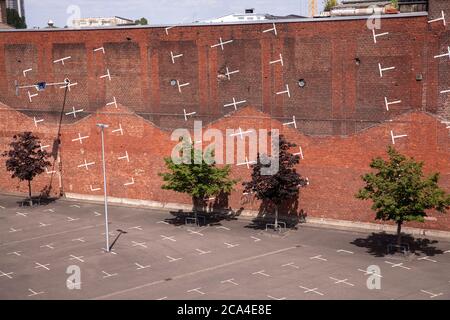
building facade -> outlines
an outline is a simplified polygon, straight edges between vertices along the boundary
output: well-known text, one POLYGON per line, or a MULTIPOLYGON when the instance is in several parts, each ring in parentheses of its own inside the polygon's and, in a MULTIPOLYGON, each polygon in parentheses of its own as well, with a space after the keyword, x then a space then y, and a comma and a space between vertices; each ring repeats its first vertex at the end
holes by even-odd
POLYGON ((15 9, 18 13, 21 18, 24 18, 25 16, 25 9, 24 0, 6 0, 6 7, 10 9, 15 9))
POLYGON ((105 17, 87 18, 83 18, 73 19, 72 22, 73 27, 78 28, 82 28, 105 27, 118 26, 129 25, 133 25, 135 24, 133 20, 115 16, 113 17, 105 17))

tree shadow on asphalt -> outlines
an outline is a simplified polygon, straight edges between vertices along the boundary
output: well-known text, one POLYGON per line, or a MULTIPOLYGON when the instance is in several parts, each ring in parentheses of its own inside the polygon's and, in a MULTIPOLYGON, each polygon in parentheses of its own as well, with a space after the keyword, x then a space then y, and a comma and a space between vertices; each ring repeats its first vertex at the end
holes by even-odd
MULTIPOLYGON (((217 212, 197 212, 198 220, 198 226, 218 226, 222 225, 220 221, 226 221, 237 220, 236 216, 235 216, 234 212, 227 213, 217 212)), ((170 211, 171 217, 164 219, 163 221, 175 226, 179 226, 184 225, 189 226, 192 224, 187 223, 187 218, 192 218, 196 217, 194 211, 177 210, 179 211, 170 211)))
MULTIPOLYGON (((365 238, 359 238, 349 243, 359 247, 367 248, 367 252, 372 255, 378 257, 383 257, 390 254, 388 251, 388 245, 396 244, 397 239, 396 235, 383 232, 373 233, 365 238)), ((442 250, 437 248, 438 240, 431 240, 424 238, 414 238, 412 235, 402 234, 402 245, 409 245, 409 253, 418 256, 424 254, 428 256, 432 256, 445 253, 442 250)))

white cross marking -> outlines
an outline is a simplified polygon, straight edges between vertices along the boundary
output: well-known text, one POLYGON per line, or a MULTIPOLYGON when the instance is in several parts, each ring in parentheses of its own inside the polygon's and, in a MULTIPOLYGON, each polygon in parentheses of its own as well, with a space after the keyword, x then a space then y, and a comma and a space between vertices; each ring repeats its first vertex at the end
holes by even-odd
POLYGON ((118 160, 126 159, 128 163, 129 161, 129 157, 127 151, 125 151, 125 156, 118 157, 118 160))
POLYGON ((169 260, 169 262, 172 262, 183 259, 181 258, 174 258, 170 256, 166 256, 169 260))
POLYGON ((132 227, 128 228, 129 230, 134 229, 142 231, 143 229, 142 230, 141 226, 134 226, 136 227, 132 227))
POLYGON ((35 266, 35 268, 43 268, 47 270, 50 270, 47 266, 51 265, 49 264, 41 264, 37 262, 34 263, 38 266, 35 266))
POLYGON ((71 91, 71 87, 74 86, 75 86, 79 83, 76 82, 74 83, 68 83, 62 86, 60 86, 60 89, 66 88, 70 89, 68 90, 71 91))
POLYGON ((52 224, 48 224, 41 222, 38 223, 40 224, 39 227, 46 227, 51 225, 52 224))
POLYGON ((32 98, 36 96, 38 96, 38 94, 37 93, 33 94, 31 94, 28 90, 28 94, 30 103, 32 102, 32 98))
POLYGON ((373 35, 373 39, 375 44, 377 43, 377 39, 376 39, 377 37, 384 36, 389 34, 389 32, 382 33, 378 34, 375 33, 375 29, 372 29, 373 35))
POLYGON ((202 288, 200 287, 197 288, 189 290, 187 290, 188 293, 195 292, 200 293, 198 294, 204 295, 205 293, 199 290, 202 288))
POLYGON ((41 151, 44 151, 45 149, 50 147, 50 145, 47 145, 43 146, 40 142, 40 147, 41 151))
POLYGON ((27 289, 31 292, 31 294, 27 296, 30 297, 36 295, 42 294, 46 293, 43 291, 37 292, 31 289, 31 288, 27 289))
POLYGON ((74 118, 76 118, 76 113, 81 112, 82 112, 85 110, 83 109, 76 110, 74 106, 73 108, 73 110, 74 111, 70 112, 64 114, 69 115, 73 114, 74 118))
POLYGON ((29 213, 16 212, 16 215, 21 215, 19 216, 27 217, 27 216, 29 213))
POLYGON ((231 248, 239 246, 239 244, 232 244, 225 242, 223 243, 228 247, 226 248, 231 248))
POLYGON ((19 232, 23 230, 21 229, 16 229, 12 227, 11 226, 9 233, 19 232))
POLYGON ((44 120, 45 119, 41 119, 37 120, 35 116, 34 118, 34 123, 36 128, 38 126, 36 125, 40 122, 43 122, 44 120))
POLYGON ((93 192, 101 190, 101 188, 93 188, 93 186, 91 185, 89 185, 91 191, 93 192))
POLYGON ((283 66, 284 66, 283 58, 281 52, 279 55, 280 58, 277 60, 270 61, 269 64, 271 64, 280 63, 282 67, 283 66))
POLYGON ((72 142, 79 141, 81 145, 82 144, 83 144, 82 140, 85 139, 89 138, 89 136, 81 136, 80 132, 79 134, 78 132, 78 138, 72 139, 72 142))
POLYGON ((120 132, 121 135, 123 135, 123 130, 120 123, 119 124, 119 128, 111 131, 114 133, 117 132, 120 132))
POLYGON ((290 85, 286 84, 286 90, 278 92, 275 93, 278 95, 283 94, 287 93, 287 94, 289 98, 291 97, 290 94, 289 86, 290 85))
POLYGON ((211 253, 211 251, 204 251, 200 249, 195 249, 198 253, 199 251, 199 255, 202 255, 211 253))
POLYGON ((447 53, 434 56, 434 58, 438 58, 448 56, 450 60, 450 46, 448 46, 448 51, 447 53))
POLYGON ((295 155, 300 155, 300 157, 303 161, 304 157, 303 152, 301 147, 299 147, 299 152, 297 153, 292 154, 295 155))
POLYGON ((228 231, 231 229, 224 226, 216 226, 216 229, 223 229, 228 231))
POLYGON ((70 207, 80 208, 80 206, 75 204, 74 205, 70 205, 70 207))
POLYGON ((231 98, 233 99, 233 102, 232 103, 224 104, 224 108, 225 107, 233 106, 236 111, 237 109, 237 105, 239 104, 246 103, 246 100, 237 101, 236 102, 235 97, 231 98))
POLYGON ((401 103, 403 101, 399 100, 393 101, 392 102, 388 102, 387 97, 383 98, 385 99, 385 106, 387 111, 389 111, 389 105, 401 103))
POLYGON ((147 245, 146 247, 145 242, 140 242, 132 241, 133 245, 132 245, 133 247, 138 246, 145 248, 147 248, 147 245))
POLYGON ((253 242, 257 242, 261 241, 261 239, 253 236, 250 237, 255 241, 253 242))
POLYGON ((107 74, 100 76, 100 79, 104 78, 108 78, 109 81, 111 81, 111 78, 109 69, 107 69, 107 74))
POLYGON ((306 287, 300 286, 299 287, 305 290, 304 293, 314 292, 315 293, 319 295, 323 296, 324 294, 316 290, 319 288, 315 288, 311 289, 306 287))
POLYGON ((165 224, 169 225, 169 223, 165 221, 159 221, 155 223, 160 224, 165 224))
POLYGON ((191 234, 196 234, 202 236, 204 236, 204 234, 203 234, 198 231, 193 230, 189 229, 186 230, 191 234))
POLYGON ((181 84, 180 83, 178 79, 177 82, 178 90, 181 94, 181 89, 182 87, 190 85, 190 84, 189 82, 181 84))
POLYGON ((310 260, 315 259, 325 261, 326 261, 328 260, 324 258, 320 255, 318 255, 316 256, 311 257, 308 259, 312 259, 310 260))
POLYGON ((223 42, 221 37, 218 39, 220 40, 218 44, 215 44, 210 47, 213 48, 219 46, 220 46, 222 51, 224 50, 224 46, 222 45, 227 44, 233 42, 233 40, 230 40, 223 42))
POLYGON ((274 300, 286 300, 286 297, 277 298, 270 295, 267 295, 268 298, 274 300))
POLYGON ((26 77, 26 73, 33 70, 31 69, 33 68, 31 68, 23 70, 23 76, 26 77))
POLYGON ((450 93, 450 89, 446 90, 440 91, 441 94, 450 93))
POLYGON ((243 135, 248 134, 253 132, 253 130, 250 130, 243 132, 241 128, 239 126, 239 130, 238 130, 239 132, 228 135, 231 136, 235 136, 239 135, 242 141, 243 138, 243 135))
POLYGON ((166 35, 168 35, 168 30, 177 27, 175 26, 168 26, 170 27, 166 27, 165 30, 166 35))
POLYGON ((186 110, 184 109, 183 108, 185 121, 187 121, 187 116, 190 116, 196 114, 196 112, 186 113, 186 110))
POLYGON ((145 266, 135 262, 135 264, 138 268, 135 270, 139 270, 149 268, 151 267, 151 265, 147 265, 145 266))
POLYGON ((103 278, 106 278, 115 276, 119 275, 117 273, 109 274, 108 272, 102 271, 103 275, 104 274, 103 278))
POLYGON ((81 262, 85 262, 84 261, 82 258, 85 256, 80 256, 70 255, 71 259, 70 257, 70 260, 76 260, 81 262))
POLYGON ((93 49, 94 52, 101 51, 102 51, 104 55, 105 53, 104 47, 100 47, 100 48, 93 49))
POLYGON ((261 275, 266 277, 270 277, 270 275, 264 272, 266 270, 259 270, 261 271, 253 272, 252 275, 261 275))
POLYGON ((132 181, 125 183, 124 182, 124 186, 133 185, 135 182, 133 176, 131 180, 132 181))
POLYGON ((174 55, 172 51, 170 51, 172 63, 174 64, 175 63, 175 59, 178 58, 182 57, 183 55, 184 54, 180 54, 174 55))
POLYGON ((101 216, 101 213, 100 213, 96 211, 94 211, 94 215, 97 216, 101 216))
POLYGON ((441 21, 443 21, 443 25, 446 26, 445 15, 443 9, 441 12, 441 17, 436 19, 429 20, 428 23, 432 23, 435 22, 443 20, 441 21))
POLYGON ((86 242, 84 239, 84 237, 79 238, 70 240, 73 241, 86 242))
POLYGON ((21 256, 21 254, 19 254, 23 251, 16 251, 12 252, 6 254, 8 255, 12 255, 13 254, 17 256, 21 256))
POLYGON ((64 61, 72 58, 70 57, 72 56, 69 56, 59 59, 53 61, 53 63, 56 63, 61 62, 62 64, 63 65, 64 65, 64 61))
POLYGON ((161 240, 169 240, 173 242, 176 242, 176 239, 175 241, 174 236, 170 236, 170 237, 164 235, 160 235, 163 239, 161 240))
POLYGON ((95 164, 95 162, 90 162, 88 163, 85 158, 84 163, 85 164, 78 165, 78 168, 85 167, 86 170, 88 170, 88 167, 95 164))
POLYGON ((248 170, 249 168, 250 170, 250 166, 251 164, 255 164, 258 162, 254 161, 249 161, 247 157, 245 157, 245 162, 241 163, 237 163, 238 166, 242 165, 246 165, 248 170))
POLYGON ((115 96, 113 97, 113 101, 106 104, 106 106, 109 106, 114 105, 116 109, 118 108, 117 103, 115 96))
POLYGON ((10 279, 12 279, 12 277, 10 275, 15 273, 13 272, 6 273, 0 270, 0 277, 5 276, 10 279))
POLYGON ((42 211, 45 212, 50 212, 54 213, 56 211, 53 209, 46 209, 42 211))
POLYGON ((293 127, 297 129, 297 126, 295 116, 293 116, 293 121, 285 123, 283 123, 283 126, 285 126, 293 124, 295 126, 293 127))
POLYGON ((366 273, 364 274, 367 275, 371 275, 376 276, 380 278, 382 278, 382 275, 378 274, 374 271, 369 272, 369 271, 361 269, 358 269, 358 271, 366 273))
POLYGON ((69 222, 76 221, 80 219, 78 218, 73 218, 69 216, 67 218, 68 223, 69 222))
POLYGON ((291 268, 299 269, 299 266, 295 265, 294 262, 288 262, 290 263, 283 264, 282 267, 293 267, 291 268))
POLYGON ((40 246, 40 248, 42 248, 46 247, 53 250, 54 249, 53 244, 54 243, 49 243, 51 244, 48 244, 40 246))
POLYGON ((233 278, 232 278, 225 280, 221 281, 221 283, 230 283, 237 286, 240 285, 232 280, 236 280, 233 278))
POLYGON ((232 74, 239 73, 239 70, 229 71, 229 69, 230 68, 226 67, 226 71, 225 75, 227 76, 228 80, 231 80, 230 75, 232 74))
POLYGON ((394 135, 393 131, 391 129, 391 133, 390 131, 391 136, 392 144, 395 144, 395 139, 409 136, 405 134, 403 135, 394 135))
POLYGON ((396 264, 389 261, 385 261, 385 263, 390 264, 393 268, 396 267, 400 267, 404 269, 410 270, 411 268, 404 266, 403 267, 403 263, 398 263, 396 264))
POLYGON ((329 278, 335 281, 334 283, 336 284, 343 283, 350 286, 354 286, 355 285, 346 281, 349 279, 343 279, 341 280, 336 278, 330 277, 329 278))
POLYGON ((395 67, 392 67, 382 68, 380 62, 379 64, 378 62, 379 70, 380 77, 383 77, 383 72, 386 71, 395 69, 395 67))
POLYGON ((435 297, 440 296, 444 293, 438 293, 436 294, 428 291, 422 290, 420 290, 420 291, 429 295, 430 295, 430 298, 434 298, 435 297))
POLYGON ((417 260, 425 260, 435 263, 438 261, 429 258, 429 256, 425 256, 425 257, 420 258, 417 260))
POLYGON ((269 29, 264 30, 261 32, 265 33, 268 32, 273 31, 276 36, 277 36, 277 31, 275 23, 271 24, 273 25, 273 27, 269 29))
POLYGON ((340 249, 338 250, 337 251, 337 252, 341 252, 350 254, 354 254, 354 252, 346 250, 340 249))

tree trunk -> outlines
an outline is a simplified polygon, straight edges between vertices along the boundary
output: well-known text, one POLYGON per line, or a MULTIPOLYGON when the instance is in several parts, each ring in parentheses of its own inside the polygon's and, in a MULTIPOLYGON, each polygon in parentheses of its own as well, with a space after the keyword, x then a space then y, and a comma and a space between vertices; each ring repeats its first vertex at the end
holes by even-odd
POLYGON ((33 205, 31 191, 31 180, 28 180, 29 197, 29 201, 31 207, 33 205))
POLYGON ((274 226, 275 224, 274 229, 277 230, 278 230, 278 205, 275 204, 275 221, 274 226))
POLYGON ((397 221, 397 245, 400 246, 401 244, 401 231, 402 221, 400 220, 401 221, 397 221))

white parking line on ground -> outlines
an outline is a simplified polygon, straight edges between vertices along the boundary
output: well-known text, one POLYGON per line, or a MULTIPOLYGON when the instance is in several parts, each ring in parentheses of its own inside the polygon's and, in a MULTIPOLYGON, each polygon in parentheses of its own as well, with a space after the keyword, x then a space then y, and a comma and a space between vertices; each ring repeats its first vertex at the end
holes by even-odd
POLYGON ((221 281, 222 284, 226 283, 230 283, 236 286, 240 285, 238 283, 234 281, 236 279, 232 278, 231 278, 226 280, 221 281))
POLYGON ((10 252, 6 254, 8 255, 12 255, 13 254, 17 256, 21 256, 21 254, 19 254, 23 251, 13 251, 15 252, 10 252))
POLYGON ((175 238, 174 240, 175 236, 170 236, 160 235, 163 239, 161 240, 168 240, 174 242, 176 242, 175 238))
POLYGON ((35 296, 35 295, 44 294, 45 292, 43 291, 37 292, 30 288, 28 290, 32 293, 28 295, 28 297, 35 296))
POLYGON ((150 265, 146 265, 146 266, 140 264, 136 262, 135 261, 135 265, 139 268, 135 269, 138 270, 149 268, 151 267, 150 265))
POLYGON ((79 205, 70 205, 70 207, 81 208, 79 205))
POLYGON ((128 228, 129 230, 133 230, 133 229, 141 231, 143 230, 141 226, 136 226, 128 228))
POLYGON ((420 290, 421 292, 429 295, 431 299, 432 298, 436 298, 435 297, 443 295, 443 293, 433 293, 428 291, 422 290, 420 290))
POLYGON ((85 242, 87 241, 83 238, 85 237, 82 237, 80 238, 73 239, 70 241, 74 241, 85 242))
POLYGON ((70 255, 71 259, 70 257, 70 260, 76 260, 81 262, 85 262, 84 261, 82 258, 85 256, 80 256, 70 255))
POLYGON ((80 219, 78 218, 73 218, 69 216, 67 218, 68 223, 69 222, 76 221, 80 219))
POLYGON ((231 248, 239 246, 239 244, 233 244, 225 242, 223 243, 228 247, 226 248, 231 248))
POLYGON ((315 256, 308 258, 312 260, 315 259, 323 261, 327 261, 327 259, 323 258, 322 255, 318 255, 316 256, 315 256))
POLYGON ((53 213, 56 211, 53 209, 46 209, 42 211, 45 212, 49 212, 53 213))
POLYGON ((199 251, 199 255, 202 255, 211 253, 211 251, 204 251, 200 249, 195 249, 198 253, 199 251))
POLYGON ((165 300, 169 297, 165 296, 157 299, 155 300, 165 300))
POLYGON ((274 300, 286 300, 286 297, 277 298, 273 296, 269 295, 267 295, 268 298, 274 300))
POLYGON ((293 267, 291 268, 299 269, 299 266, 295 265, 294 262, 288 262, 290 263, 283 264, 282 267, 293 267))
POLYGON ((11 227, 9 231, 9 233, 19 232, 23 230, 21 229, 16 229, 12 227, 11 227))
POLYGON ((46 271, 50 270, 47 266, 51 265, 49 264, 43 264, 36 262, 34 263, 36 264, 35 268, 42 268, 48 270, 46 271))
POLYGON ((169 260, 169 262, 173 262, 183 259, 181 258, 174 258, 170 256, 166 256, 169 260))
POLYGON ((265 270, 260 270, 256 272, 251 273, 253 274, 251 275, 261 275, 267 277, 271 277, 269 274, 265 273, 265 270))
POLYGON ((40 246, 40 248, 42 248, 46 247, 53 250, 54 249, 53 245, 55 244, 51 243, 49 244, 48 244, 40 246))
POLYGON ((333 283, 336 284, 343 283, 350 286, 354 286, 355 285, 346 281, 349 279, 339 279, 332 277, 328 277, 336 282, 333 283))
POLYGON ((385 261, 385 263, 390 264, 393 268, 395 267, 399 267, 405 269, 410 270, 411 268, 404 266, 403 267, 403 263, 393 263, 389 261, 385 261))
POLYGON ((382 275, 375 273, 374 271, 370 272, 366 270, 360 269, 358 269, 358 271, 366 273, 364 274, 367 275, 372 275, 376 276, 380 278, 382 278, 382 275))
POLYGON ((94 215, 97 216, 101 216, 102 214, 96 211, 94 211, 94 215))
POLYGON ((262 239, 253 236, 250 237, 254 240, 254 242, 262 241, 260 240, 262 239))
POLYGON ((232 230, 230 228, 223 226, 216 226, 216 229, 221 229, 229 231, 232 230))
POLYGON ((138 246, 145 248, 147 248, 147 245, 146 247, 145 242, 140 242, 132 241, 132 245, 133 247, 138 246))
POLYGON ((338 253, 343 253, 354 254, 354 252, 342 249, 337 250, 338 253))
POLYGON ((197 287, 199 288, 195 288, 190 290, 185 291, 189 293, 194 292, 198 293, 202 295, 205 295, 205 293, 201 291, 200 292, 201 287, 197 287))
POLYGON ((39 222, 39 227, 46 227, 51 225, 52 224, 48 224, 41 222, 39 222))
POLYGON ((28 217, 26 216, 30 213, 16 212, 16 215, 21 215, 19 216, 28 217))
POLYGON ((115 273, 111 274, 105 271, 102 271, 103 275, 104 274, 103 278, 107 278, 116 276, 119 274, 115 273))
POLYGON ((155 223, 160 224, 164 224, 169 225, 169 223, 165 221, 159 221, 155 223))
POLYGON ((305 290, 304 293, 308 293, 312 292, 317 294, 323 296, 324 294, 318 291, 317 292, 318 288, 313 288, 311 289, 306 287, 300 286, 298 287, 305 290))
POLYGON ((200 236, 204 236, 204 234, 203 234, 198 231, 193 230, 189 229, 186 230, 191 234, 196 234, 200 236))
POLYGON ((426 257, 418 258, 418 260, 425 260, 435 263, 438 261, 432 259, 428 256, 424 256, 426 257))
POLYGON ((12 279, 11 275, 15 273, 13 272, 6 273, 0 270, 0 277, 3 277, 4 276, 10 279, 12 279))

